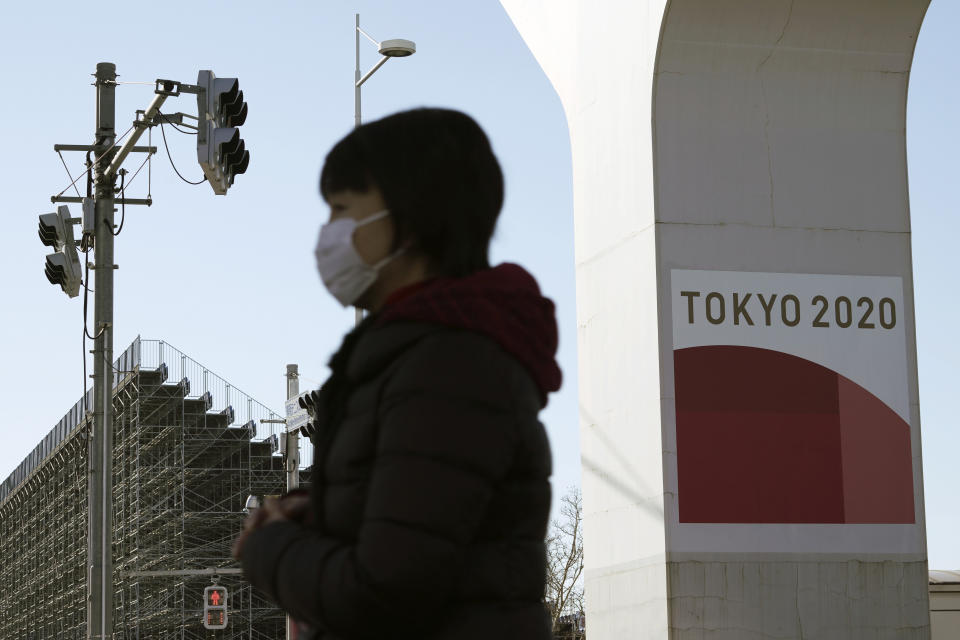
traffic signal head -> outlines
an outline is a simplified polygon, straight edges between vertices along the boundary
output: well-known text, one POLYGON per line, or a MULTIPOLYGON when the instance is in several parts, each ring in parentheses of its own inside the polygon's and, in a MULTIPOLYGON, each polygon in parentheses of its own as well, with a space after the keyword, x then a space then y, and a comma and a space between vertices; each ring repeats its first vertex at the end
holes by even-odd
POLYGON ((233 185, 235 176, 245 172, 249 163, 249 153, 245 148, 245 142, 241 139, 239 129, 235 127, 217 128, 213 131, 215 159, 219 161, 223 174, 227 181, 227 187, 233 185))
POLYGON ((246 172, 249 162, 249 154, 241 137, 239 127, 245 124, 248 108, 236 78, 216 78, 212 71, 203 70, 199 72, 197 85, 201 88, 198 94, 198 130, 197 143, 198 161, 215 193, 222 195, 233 185, 236 175, 246 172))
POLYGON ((64 231, 57 213, 49 213, 39 215, 39 236, 42 242, 46 246, 55 246, 57 239, 64 237, 64 231))
POLYGON ((214 88, 217 92, 217 111, 222 115, 225 127, 239 127, 245 123, 248 109, 243 99, 243 92, 239 90, 239 84, 236 78, 214 79, 214 88))
POLYGON ((73 223, 67 206, 59 206, 57 212, 39 215, 39 236, 43 244, 55 248, 55 253, 46 255, 45 274, 51 284, 59 285, 68 296, 74 297, 78 296, 82 280, 81 266, 75 243, 73 231, 73 223))
POLYGON ((207 586, 204 591, 203 627, 207 629, 222 629, 226 628, 228 619, 227 608, 227 601, 228 593, 226 588, 221 586, 207 586))

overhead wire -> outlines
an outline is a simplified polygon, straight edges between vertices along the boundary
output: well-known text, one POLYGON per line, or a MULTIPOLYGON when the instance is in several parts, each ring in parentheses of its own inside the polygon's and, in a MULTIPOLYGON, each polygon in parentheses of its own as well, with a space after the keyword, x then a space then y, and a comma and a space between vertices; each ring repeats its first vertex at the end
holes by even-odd
POLYGON ((84 323, 84 334, 86 338, 93 340, 97 339, 104 333, 104 329, 102 326, 95 336, 89 335, 87 320, 88 316, 87 312, 88 304, 88 294, 90 289, 88 285, 89 273, 89 262, 88 258, 89 248, 84 253, 84 299, 83 303, 84 323))
MULTIPOLYGON (((88 175, 88 198, 90 194, 90 174, 93 166, 101 160, 135 128, 136 124, 132 124, 120 137, 116 138, 113 146, 91 162, 88 151, 85 171, 88 175)), ((192 185, 199 185, 206 181, 206 177, 198 181, 190 181, 180 173, 173 160, 165 134, 164 123, 160 123, 165 149, 172 167, 177 175, 185 182, 192 185)), ((82 177, 82 173, 74 179, 61 153, 57 151, 71 182, 54 197, 60 197, 64 192, 72 187, 81 198, 79 191, 76 186, 76 182, 82 177)), ((172 123, 167 123, 179 132, 188 135, 197 135, 197 133, 183 129, 172 123)), ((152 183, 152 161, 148 170, 148 198, 152 183)), ((146 163, 151 160, 152 154, 148 153, 147 158, 134 174, 134 178, 146 163)), ((152 145, 152 127, 150 127, 149 132, 151 147, 152 145)), ((158 109, 158 115, 163 115, 158 109)), ((126 83, 130 85, 139 83, 126 83)))
POLYGON ((177 175, 185 182, 192 185, 197 185, 201 184, 207 180, 206 176, 199 181, 194 182, 187 179, 179 172, 175 165, 166 139, 164 126, 161 120, 160 125, 161 131, 167 155, 172 167, 177 175))
POLYGON ((88 338, 95 341, 103 332, 102 327, 95 337, 89 334, 87 323, 88 317, 88 294, 90 290, 88 285, 89 271, 89 263, 88 259, 89 247, 86 247, 84 251, 84 274, 83 285, 84 289, 83 312, 83 331, 82 340, 83 362, 83 392, 82 396, 84 418, 87 413, 87 404, 86 400, 88 375, 87 374, 87 358, 86 341, 88 338))
MULTIPOLYGON (((89 286, 89 244, 85 235, 81 241, 84 259, 84 272, 83 285, 84 289, 82 347, 83 359, 83 393, 82 398, 84 415, 86 415, 87 359, 86 340, 90 339, 96 341, 103 333, 105 328, 101 327, 95 336, 90 335, 88 325, 88 295, 91 290, 89 286)), ((125 221, 125 188, 130 185, 125 181, 126 170, 120 170, 121 182, 120 190, 121 196, 121 222, 116 232, 111 231, 115 237, 121 232, 125 221)), ((94 164, 105 156, 106 152, 95 160, 91 161, 91 150, 86 153, 86 168, 85 173, 87 177, 87 196, 92 197, 93 178, 92 173, 94 164)), ((133 175, 130 182, 132 182, 152 156, 152 152, 148 152, 145 160, 133 175)), ((74 183, 80 178, 73 179, 61 154, 61 159, 67 172, 78 195, 80 194, 74 183)), ((134 125, 115 141, 114 146, 129 134, 134 125)))
POLYGON ((87 184, 86 188, 87 198, 92 197, 93 180, 92 171, 93 164, 90 158, 92 151, 87 151, 86 156, 86 162, 87 184))
MULTIPOLYGON (((90 246, 86 239, 85 233, 81 242, 81 247, 84 254, 84 272, 83 285, 84 289, 83 312, 83 330, 84 340, 88 338, 95 341, 103 332, 103 328, 98 332, 96 336, 90 336, 87 323, 88 317, 88 293, 90 292, 89 283, 89 252, 90 246)), ((92 166, 95 164, 88 159, 91 152, 87 151, 87 189, 88 197, 91 195, 93 186, 92 166)), ((84 368, 86 371, 86 356, 84 362, 84 368)), ((84 353, 86 353, 85 346, 84 341, 84 353)))
MULTIPOLYGON (((104 333, 105 327, 101 327, 95 336, 90 335, 88 327, 88 295, 91 290, 89 286, 89 244, 85 235, 80 242, 84 258, 84 272, 83 285, 84 289, 83 312, 82 350, 83 364, 83 379, 82 392, 83 412, 85 418, 87 411, 87 357, 86 342, 88 338, 95 341, 104 333)), ((73 177, 59 149, 58 154, 70 179, 71 183, 56 196, 61 196, 67 189, 74 187, 78 197, 82 197, 75 183, 85 174, 87 178, 86 192, 88 197, 92 197, 93 178, 92 174, 93 166, 101 160, 136 127, 135 122, 127 131, 114 141, 113 145, 97 158, 91 162, 92 149, 87 151, 85 161, 85 171, 76 178, 73 177)), ((125 188, 130 185, 125 180, 126 171, 122 169, 120 190, 121 198, 121 222, 116 232, 112 232, 114 236, 119 235, 122 230, 125 219, 125 188)), ((147 157, 130 179, 131 184, 145 165, 149 163, 148 174, 148 200, 150 196, 152 181, 152 152, 148 152, 147 157)), ((116 84, 155 84, 148 82, 119 82, 116 84)), ((148 130, 149 140, 148 144, 152 147, 152 126, 148 130)), ((112 364, 108 362, 114 370, 118 371, 112 364)), ((169 147, 167 151, 169 158, 169 147)))
MULTIPOLYGON (((82 397, 84 419, 86 419, 87 409, 86 392, 88 376, 87 373, 87 359, 86 340, 89 335, 87 325, 87 298, 89 290, 88 282, 89 272, 88 267, 89 239, 86 234, 82 234, 81 239, 81 247, 84 257, 84 267, 85 271, 83 281, 84 292, 83 315, 82 350, 83 354, 83 390, 82 397)), ((86 163, 86 171, 87 181, 86 188, 87 198, 92 197, 93 181, 92 170, 93 164, 91 160, 91 155, 92 151, 88 150, 85 157, 86 163)), ((88 422, 87 428, 89 432, 90 426, 88 422)))
POLYGON ((83 363, 83 382, 81 399, 83 407, 83 416, 86 417, 87 409, 86 405, 87 383, 87 357, 85 341, 86 343, 86 330, 84 327, 84 333, 82 341, 83 363))
POLYGON ((198 135, 198 131, 191 131, 186 129, 182 129, 181 127, 177 125, 172 122, 165 123, 168 124, 176 130, 186 135, 194 135, 194 136, 198 135))
POLYGON ((122 374, 134 373, 134 370, 124 370, 119 368, 112 363, 108 361, 105 355, 102 355, 103 362, 107 364, 113 371, 117 373, 122 374))
MULTIPOLYGON (((89 267, 89 246, 84 238, 82 245, 84 260, 84 272, 83 285, 84 289, 82 349, 83 353, 83 392, 82 397, 85 416, 87 409, 86 405, 87 385, 87 362, 86 339, 96 341, 104 332, 106 327, 101 327, 95 335, 90 335, 88 327, 89 267)), ((87 193, 89 198, 92 194, 92 170, 94 165, 98 163, 135 128, 136 123, 114 141, 112 147, 91 162, 91 151, 86 152, 86 170, 74 179, 60 151, 57 152, 71 181, 56 197, 61 196, 67 189, 74 187, 78 197, 82 197, 75 183, 86 173, 87 179, 87 193)), ((127 170, 120 170, 121 183, 120 187, 121 203, 121 222, 115 233, 111 230, 115 237, 121 233, 125 220, 125 189, 137 176, 146 164, 148 166, 148 200, 151 196, 152 186, 152 152, 148 152, 145 160, 133 174, 129 183, 125 178, 127 170)), ((206 181, 206 177, 196 182, 186 179, 178 170, 172 158, 162 121, 160 126, 166 152, 172 168, 181 179, 191 185, 199 185, 206 181)), ((191 132, 169 123, 176 130, 187 135, 197 135, 197 132, 191 132)), ((152 127, 148 127, 148 144, 152 147, 152 127)), ((123 373, 110 362, 104 361, 116 372, 123 373)), ((118 84, 152 84, 154 83, 123 82, 118 84)), ((163 115, 158 109, 158 114, 163 115)))
MULTIPOLYGON (((147 163, 152 155, 151 153, 148 153, 147 157, 133 174, 130 181, 125 185, 129 187, 136 177, 147 163)), ((149 186, 148 189, 148 199, 149 197, 149 186)))
MULTIPOLYGON (((314 379, 308 377, 302 374, 299 374, 299 377, 303 380, 316 386, 319 387, 323 385, 323 383, 314 379)), ((286 374, 281 374, 284 375, 286 374)))
MULTIPOLYGON (((167 122, 164 124, 168 124, 178 131, 187 135, 198 135, 198 131, 191 131, 184 129, 172 122, 167 122)), ((158 115, 162 118, 164 114, 158 110, 158 115)))
POLYGON ((69 177, 72 181, 71 185, 75 190, 78 197, 82 197, 80 194, 79 190, 76 186, 76 182, 80 176, 76 179, 74 179, 64 159, 61 151, 57 150, 58 155, 69 177))
MULTIPOLYGON (((94 164, 98 163, 118 144, 135 128, 136 124, 132 124, 127 131, 114 141, 113 145, 102 154, 94 160, 94 164)), ((59 197, 70 188, 74 187, 75 183, 82 177, 82 173, 55 196, 55 197, 59 197)))
POLYGON ((125 176, 127 172, 125 169, 120 169, 119 173, 121 181, 120 187, 121 203, 121 221, 119 226, 115 232, 111 231, 114 236, 118 236, 122 230, 125 220, 125 176))

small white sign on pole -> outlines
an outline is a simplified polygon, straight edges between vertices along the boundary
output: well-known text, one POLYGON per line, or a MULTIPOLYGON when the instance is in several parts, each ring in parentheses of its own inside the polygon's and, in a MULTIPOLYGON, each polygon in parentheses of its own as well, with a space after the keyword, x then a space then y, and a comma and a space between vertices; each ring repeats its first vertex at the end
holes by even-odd
POLYGON ((306 410, 300 407, 299 403, 299 399, 311 392, 307 391, 287 400, 285 405, 286 417, 286 423, 285 427, 288 432, 294 431, 306 425, 309 420, 309 416, 306 410))

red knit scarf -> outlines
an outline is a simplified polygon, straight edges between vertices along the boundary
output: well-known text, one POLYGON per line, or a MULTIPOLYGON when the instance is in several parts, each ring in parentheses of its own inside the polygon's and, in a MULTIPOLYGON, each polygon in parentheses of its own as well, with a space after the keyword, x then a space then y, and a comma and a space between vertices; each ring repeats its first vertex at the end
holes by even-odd
POLYGON ((547 393, 560 389, 562 374, 554 358, 559 344, 554 302, 542 295, 533 276, 516 264, 504 263, 496 267, 480 271, 461 278, 440 278, 418 283, 394 292, 381 311, 375 324, 399 321, 425 322, 475 331, 493 339, 507 352, 513 356, 530 372, 540 391, 542 406, 546 404, 547 393))

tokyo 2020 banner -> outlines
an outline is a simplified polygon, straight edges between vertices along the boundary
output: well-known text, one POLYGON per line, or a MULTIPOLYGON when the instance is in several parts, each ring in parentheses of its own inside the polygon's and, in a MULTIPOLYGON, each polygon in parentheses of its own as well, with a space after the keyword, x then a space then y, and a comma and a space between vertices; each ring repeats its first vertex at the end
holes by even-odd
POLYGON ((677 507, 679 524, 904 524, 915 523, 915 498, 902 279, 893 277, 672 270, 671 281, 676 424, 677 507))

